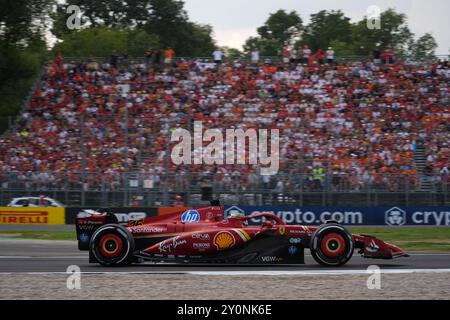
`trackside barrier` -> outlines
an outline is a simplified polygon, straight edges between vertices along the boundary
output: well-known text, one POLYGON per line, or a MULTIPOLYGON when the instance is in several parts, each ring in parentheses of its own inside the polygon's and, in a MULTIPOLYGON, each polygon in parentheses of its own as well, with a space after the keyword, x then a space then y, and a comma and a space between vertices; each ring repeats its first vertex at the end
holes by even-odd
MULTIPOLYGON (((450 206, 439 206, 405 207, 401 206, 385 207, 304 207, 282 206, 238 206, 225 206, 223 215, 228 216, 231 212, 236 212, 247 215, 261 213, 273 213, 289 224, 319 225, 331 220, 336 221, 344 225, 403 226, 418 226, 422 225, 435 226, 450 226, 450 206)), ((118 218, 120 223, 125 224, 131 219, 144 219, 158 215, 162 215, 189 209, 190 208, 162 207, 147 207, 131 208, 109 208, 118 218)), ((66 208, 66 218, 65 220, 67 224, 74 224, 76 215, 85 209, 93 209, 85 207, 77 207, 73 208, 66 208)), ((253 223, 259 223, 262 221, 254 219, 253 223)))
MULTIPOLYGON (((233 212, 237 212, 248 215, 262 212, 275 214, 289 224, 319 225, 329 220, 333 220, 345 225, 361 225, 394 226, 413 225, 450 226, 450 206, 432 207, 427 206, 421 207, 402 207, 398 206, 388 207, 300 207, 278 206, 226 206, 224 215, 227 216, 233 212)), ((259 221, 252 221, 255 223, 261 222, 259 221)))
POLYGON ((0 207, 0 225, 65 225, 65 208, 59 207, 57 208, 51 207, 0 207))

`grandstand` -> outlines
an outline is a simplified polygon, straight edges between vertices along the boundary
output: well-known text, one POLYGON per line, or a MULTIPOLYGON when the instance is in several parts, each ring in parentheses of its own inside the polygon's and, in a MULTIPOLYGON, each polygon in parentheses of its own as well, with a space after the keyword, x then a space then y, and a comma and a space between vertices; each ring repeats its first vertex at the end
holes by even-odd
POLYGON ((240 61, 230 61, 217 66, 199 59, 181 59, 170 65, 150 65, 139 59, 123 61, 114 67, 105 60, 92 58, 77 62, 68 58, 51 61, 46 65, 30 98, 11 130, 6 131, 0 139, 0 200, 4 205, 11 197, 44 193, 53 196, 68 205, 148 205, 169 204, 176 195, 182 194, 189 205, 200 204, 202 189, 211 188, 214 194, 222 194, 226 203, 322 205, 407 205, 411 204, 448 205, 450 201, 450 122, 448 62, 424 62, 400 61, 387 65, 367 61, 346 60, 333 64, 285 64, 274 59, 257 64, 240 61), (202 120, 206 128, 280 128, 280 173, 270 177, 259 175, 258 167, 249 165, 199 166, 175 166, 170 160, 170 131, 177 127, 190 128, 194 120, 202 120))

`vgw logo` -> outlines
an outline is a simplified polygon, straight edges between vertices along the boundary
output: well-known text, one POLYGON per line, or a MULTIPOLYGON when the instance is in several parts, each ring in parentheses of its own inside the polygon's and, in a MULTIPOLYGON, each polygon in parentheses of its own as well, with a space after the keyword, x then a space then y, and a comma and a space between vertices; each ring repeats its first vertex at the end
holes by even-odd
POLYGON ((188 223, 196 223, 200 221, 200 215, 198 211, 196 210, 188 210, 184 212, 181 217, 181 222, 188 223))
POLYGON ((385 222, 387 225, 396 226, 404 225, 406 222, 406 212, 403 210, 397 207, 393 207, 385 212, 385 222))

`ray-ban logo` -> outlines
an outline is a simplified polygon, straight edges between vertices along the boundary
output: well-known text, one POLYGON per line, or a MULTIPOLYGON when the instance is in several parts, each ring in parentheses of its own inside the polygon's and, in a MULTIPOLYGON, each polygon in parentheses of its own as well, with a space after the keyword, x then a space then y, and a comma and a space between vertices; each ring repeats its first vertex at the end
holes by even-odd
POLYGON ((275 175, 279 169, 279 129, 248 129, 245 131, 242 129, 209 129, 203 130, 203 125, 201 121, 194 121, 194 137, 192 138, 191 132, 185 129, 179 128, 173 130, 171 137, 171 142, 178 142, 172 149, 171 158, 174 164, 178 165, 182 164, 231 165, 243 165, 247 164, 254 165, 260 165, 261 175, 275 175))

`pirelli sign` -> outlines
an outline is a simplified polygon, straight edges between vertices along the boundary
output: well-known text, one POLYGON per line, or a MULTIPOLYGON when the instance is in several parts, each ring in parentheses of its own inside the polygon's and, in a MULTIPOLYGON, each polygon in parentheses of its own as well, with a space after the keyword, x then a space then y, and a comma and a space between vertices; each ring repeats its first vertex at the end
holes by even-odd
POLYGON ((29 225, 61 225, 65 224, 65 208, 43 207, 23 207, 19 208, 11 207, 0 207, 0 225, 10 224, 29 225))

